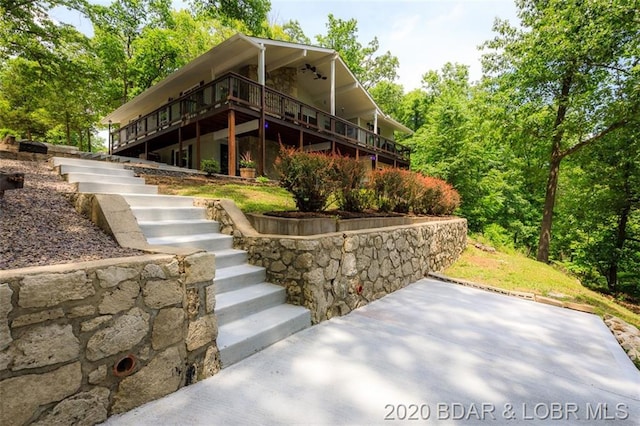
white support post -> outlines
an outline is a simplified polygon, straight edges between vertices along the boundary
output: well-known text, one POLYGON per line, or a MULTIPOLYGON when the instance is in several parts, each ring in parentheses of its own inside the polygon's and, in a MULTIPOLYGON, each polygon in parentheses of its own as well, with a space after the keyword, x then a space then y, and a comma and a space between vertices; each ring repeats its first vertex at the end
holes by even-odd
POLYGON ((330 114, 335 116, 336 112, 336 91, 335 70, 335 66, 336 58, 335 54, 331 60, 330 83, 331 81, 330 97, 331 95, 330 102, 330 114))
POLYGON ((378 126, 378 113, 377 108, 374 112, 374 117, 373 130, 374 134, 378 134, 377 130, 378 126))
POLYGON ((265 84, 265 53, 266 49, 264 45, 265 44, 260 44, 260 49, 258 61, 258 81, 260 85, 264 86, 265 84))

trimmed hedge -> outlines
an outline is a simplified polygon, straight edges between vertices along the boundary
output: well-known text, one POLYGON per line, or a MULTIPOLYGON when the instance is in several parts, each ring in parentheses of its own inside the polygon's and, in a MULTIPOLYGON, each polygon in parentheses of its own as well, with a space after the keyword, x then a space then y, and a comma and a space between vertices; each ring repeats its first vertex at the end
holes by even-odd
POLYGON ((361 212, 374 206, 380 211, 387 212, 407 213, 412 212, 419 215, 451 215, 461 204, 459 193, 449 184, 441 179, 425 176, 415 172, 393 168, 372 171, 369 175, 369 182, 365 184, 366 170, 364 163, 350 157, 302 151, 281 145, 279 157, 276 161, 276 169, 280 175, 280 185, 293 195, 297 208, 303 212, 315 212, 325 210, 333 195, 340 210, 355 212, 361 212))

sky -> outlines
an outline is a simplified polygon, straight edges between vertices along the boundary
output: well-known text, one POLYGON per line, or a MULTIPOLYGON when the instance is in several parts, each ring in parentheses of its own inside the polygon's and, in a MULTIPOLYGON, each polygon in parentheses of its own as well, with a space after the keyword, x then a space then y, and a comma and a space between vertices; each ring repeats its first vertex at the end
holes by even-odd
MULTIPOLYGON (((483 42, 494 37, 492 26, 496 17, 517 23, 515 0, 302 0, 271 0, 270 22, 282 24, 290 20, 297 20, 308 37, 315 43, 315 35, 326 33, 327 16, 331 13, 336 17, 346 20, 354 18, 358 21, 358 40, 364 46, 376 36, 380 44, 379 53, 389 51, 399 59, 398 82, 408 91, 420 87, 422 75, 430 70, 439 70, 446 62, 456 62, 470 66, 470 77, 473 82, 481 77, 480 57, 482 53, 478 48, 483 42)), ((77 13, 58 10, 52 17, 76 26, 85 33, 91 33, 91 25, 77 13)), ((174 0, 175 7, 184 7, 184 1, 174 0)), ((93 0, 105 4, 108 0, 93 0)))
POLYGON ((355 18, 358 23, 358 39, 364 46, 376 36, 380 44, 379 53, 389 51, 399 59, 399 82, 407 91, 420 87, 422 75, 430 70, 439 70, 446 62, 456 62, 470 66, 470 80, 477 80, 481 77, 480 52, 477 48, 485 41, 493 38, 492 26, 496 17, 507 19, 514 24, 518 22, 514 0, 350 0, 334 1, 312 0, 271 0, 270 21, 281 24, 289 20, 297 20, 308 37, 314 42, 316 35, 325 33, 328 13, 345 20, 355 18))

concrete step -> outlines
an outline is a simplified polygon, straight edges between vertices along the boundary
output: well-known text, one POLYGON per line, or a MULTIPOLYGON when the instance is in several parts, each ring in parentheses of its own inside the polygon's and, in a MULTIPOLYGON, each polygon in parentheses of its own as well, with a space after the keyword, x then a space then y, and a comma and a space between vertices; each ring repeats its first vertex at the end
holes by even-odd
POLYGON ((219 326, 232 322, 266 309, 282 304, 286 302, 286 292, 284 288, 277 285, 266 283, 260 283, 247 286, 234 291, 225 292, 216 296, 216 302, 215 311, 219 326))
POLYGON ((67 181, 71 183, 82 182, 93 182, 115 184, 145 185, 145 181, 143 178, 126 176, 118 176, 101 174, 98 168, 95 173, 76 173, 74 172, 65 174, 67 181))
POLYGON ((191 220, 206 219, 206 209, 199 207, 132 207, 131 209, 138 221, 153 221, 176 220, 191 220))
POLYGON ((248 254, 246 251, 233 249, 228 249, 214 252, 215 256, 216 268, 219 269, 242 265, 247 263, 248 258, 248 254))
POLYGON ((193 207, 194 199, 193 197, 188 197, 168 195, 137 194, 122 194, 124 198, 132 208, 145 207, 167 207, 172 208, 193 207))
POLYGON ((64 164, 60 166, 60 174, 79 173, 94 173, 98 172, 103 175, 133 177, 134 173, 133 170, 121 168, 112 168, 96 167, 76 165, 64 165, 64 164))
POLYGON ((77 182, 77 191, 83 193, 100 193, 123 194, 145 194, 152 195, 158 193, 158 187, 154 185, 128 184, 107 183, 95 182, 77 182))
POLYGON ((297 306, 282 304, 256 313, 241 319, 220 326, 217 340, 222 366, 224 368, 261 350, 268 346, 310 326, 310 314, 307 309, 297 306))
POLYGON ((219 223, 215 221, 203 219, 198 219, 194 220, 173 220, 151 221, 137 221, 145 237, 150 238, 180 236, 204 234, 219 233, 219 223))
POLYGON ((245 264, 223 268, 216 268, 216 272, 214 280, 217 295, 221 294, 227 291, 233 291, 246 286, 264 282, 266 278, 266 272, 265 268, 248 264, 245 264))
POLYGON ((106 168, 123 169, 124 165, 123 164, 111 162, 94 160, 90 159, 85 159, 70 157, 52 157, 51 160, 54 166, 55 167, 63 165, 72 165, 88 167, 97 168, 106 168))
POLYGON ((177 235, 165 237, 161 237, 147 238, 147 242, 152 245, 164 245, 176 247, 184 247, 197 248, 213 252, 220 250, 231 249, 233 242, 233 237, 224 234, 216 233, 206 233, 208 234, 186 235, 177 235))

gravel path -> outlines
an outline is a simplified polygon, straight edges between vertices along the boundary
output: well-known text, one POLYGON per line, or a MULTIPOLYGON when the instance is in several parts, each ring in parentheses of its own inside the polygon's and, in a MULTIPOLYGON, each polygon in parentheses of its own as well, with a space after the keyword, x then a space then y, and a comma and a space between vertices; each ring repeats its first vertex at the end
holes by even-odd
POLYGON ((0 170, 7 172, 20 172, 25 173, 24 189, 8 190, 0 201, 0 270, 45 265, 67 263, 143 254, 140 251, 122 248, 110 237, 86 218, 77 212, 63 194, 73 191, 73 186, 52 171, 49 163, 0 159, 0 170))

